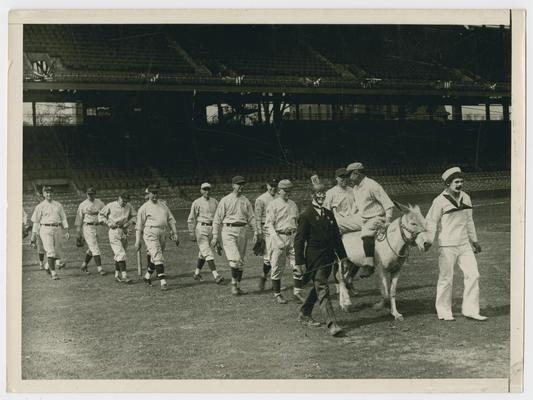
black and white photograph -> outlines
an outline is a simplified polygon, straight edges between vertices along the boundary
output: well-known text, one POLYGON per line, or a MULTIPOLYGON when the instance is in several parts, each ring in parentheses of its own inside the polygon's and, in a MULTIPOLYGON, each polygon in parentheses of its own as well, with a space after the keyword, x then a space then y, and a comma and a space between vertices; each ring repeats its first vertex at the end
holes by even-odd
POLYGON ((515 106, 512 94, 513 20, 509 10, 499 23, 321 23, 70 23, 21 23, 21 38, 20 127, 21 154, 20 203, 9 205, 9 215, 16 214, 23 232, 16 248, 22 264, 7 267, 20 270, 20 349, 16 381, 151 380, 240 380, 493 379, 508 382, 511 378, 511 276, 524 270, 512 262, 512 236, 511 211, 525 189, 516 187, 516 141, 526 135, 513 128, 515 106))

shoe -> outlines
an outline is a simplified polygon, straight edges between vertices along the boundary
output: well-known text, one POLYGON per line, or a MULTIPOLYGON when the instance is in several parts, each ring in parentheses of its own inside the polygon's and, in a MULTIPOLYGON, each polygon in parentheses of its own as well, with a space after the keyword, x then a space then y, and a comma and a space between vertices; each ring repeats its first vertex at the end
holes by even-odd
POLYGON ((329 329, 329 331, 330 335, 336 337, 342 334, 343 333, 343 329, 338 326, 339 325, 333 324, 329 329))
POLYGON ((316 321, 312 319, 312 317, 305 315, 301 312, 300 313, 298 317, 298 321, 305 325, 313 327, 317 327, 321 326, 321 323, 316 321))
POLYGON ((57 269, 60 270, 66 267, 66 263, 61 263, 63 264, 57 264, 57 269))
POLYGON ((280 295, 276 295, 275 298, 277 303, 280 304, 286 304, 289 302, 280 295))
POLYGON ((168 286, 166 283, 161 285, 161 290, 164 291, 168 290, 168 286))
POLYGON ((249 293, 247 291, 240 289, 242 288, 237 287, 237 292, 238 290, 239 295, 245 295, 249 293))
POLYGON ((236 296, 240 296, 241 294, 241 293, 239 289, 236 285, 232 285, 231 290, 232 295, 236 296))
POLYGON ((147 286, 151 287, 153 286, 152 283, 151 279, 148 279, 144 277, 143 279, 147 286))
POLYGON ((455 321, 455 317, 454 319, 453 315, 448 315, 450 316, 437 317, 440 319, 438 320, 451 321, 455 321))
POLYGON ((51 272, 49 268, 48 268, 44 270, 46 271, 46 273, 50 275, 51 275, 51 272))
POLYGON ((132 282, 133 281, 129 278, 122 278, 122 282, 126 284, 128 284, 132 282))
POLYGON ((39 266, 39 270, 44 270, 44 268, 45 270, 44 265, 40 264, 39 266))
POLYGON ((223 278, 220 274, 215 280, 216 284, 220 284, 224 282, 224 276, 223 278))
POLYGON ((294 293, 293 298, 297 304, 302 304, 306 301, 305 300, 301 293, 294 293))
POLYGON ((265 277, 261 276, 259 279, 258 286, 258 290, 263 291, 265 289, 266 279, 265 277))
POLYGON ((473 319, 479 321, 485 321, 489 318, 488 317, 480 315, 481 314, 477 314, 475 315, 464 315, 464 317, 471 319, 473 319))
POLYGON ((119 276, 115 276, 115 280, 120 283, 124 282, 123 281, 119 276))
POLYGON ((101 276, 105 276, 107 273, 103 270, 102 270, 98 272, 101 276))
POLYGON ((203 279, 201 275, 199 274, 193 273, 193 279, 197 281, 203 281, 203 279))
POLYGON ((88 270, 87 266, 83 266, 80 268, 81 272, 85 272, 86 274, 90 274, 90 272, 88 270))
POLYGON ((53 275, 52 278, 52 280, 59 280, 60 279, 58 275, 53 275))

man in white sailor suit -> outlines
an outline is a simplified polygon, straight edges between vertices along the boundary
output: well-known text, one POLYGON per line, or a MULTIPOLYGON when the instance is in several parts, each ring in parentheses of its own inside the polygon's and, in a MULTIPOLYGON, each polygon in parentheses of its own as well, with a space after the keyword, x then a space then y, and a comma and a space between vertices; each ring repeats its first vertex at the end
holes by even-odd
POLYGON ((480 253, 481 249, 477 236, 473 218, 472 203, 469 195, 462 191, 464 179, 460 167, 454 167, 445 171, 442 176, 445 186, 444 191, 435 198, 426 217, 427 224, 426 231, 421 238, 426 249, 433 243, 439 224, 441 229, 438 236, 439 246, 439 274, 435 304, 438 318, 441 320, 450 321, 454 320, 452 309, 452 295, 454 267, 457 263, 464 276, 464 287, 462 303, 462 314, 466 317, 474 320, 483 321, 488 318, 480 314, 479 297, 479 274, 475 254, 480 253))

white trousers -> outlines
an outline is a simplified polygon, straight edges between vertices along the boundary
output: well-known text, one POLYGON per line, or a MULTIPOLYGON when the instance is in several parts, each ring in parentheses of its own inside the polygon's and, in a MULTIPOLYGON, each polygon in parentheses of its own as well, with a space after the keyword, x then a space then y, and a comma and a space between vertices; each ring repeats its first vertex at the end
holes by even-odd
POLYGON ((245 251, 247 243, 246 226, 240 227, 233 227, 223 226, 221 234, 222 242, 225 254, 231 268, 241 268, 244 264, 245 251))
POLYGON ((39 235, 41 239, 43 248, 45 252, 47 257, 60 258, 60 254, 62 253, 62 231, 61 227, 46 226, 42 225, 41 226, 39 231, 39 235))
POLYGON ((126 261, 126 250, 127 244, 127 236, 124 231, 120 227, 115 229, 109 229, 108 235, 109 237, 109 242, 114 254, 114 261, 126 261))
POLYGON ((99 248, 97 230, 97 225, 91 225, 83 224, 82 229, 83 235, 89 249, 93 256, 99 256, 101 253, 99 248))
POLYGON ((479 273, 476 259, 470 244, 466 244, 458 246, 446 246, 440 247, 439 262, 439 277, 437 287, 436 303, 435 304, 437 312, 439 318, 452 317, 452 301, 453 283, 454 267, 456 262, 463 273, 464 279, 464 286, 462 306, 462 313, 465 315, 475 315, 479 314, 479 273))
POLYGON ((269 250, 271 266, 272 266, 271 275, 271 280, 280 280, 286 264, 287 257, 292 270, 294 270, 295 265, 294 234, 288 235, 282 234, 278 234, 277 237, 272 236, 270 250, 269 250))
POLYGON ((145 226, 143 233, 143 237, 147 250, 151 257, 151 260, 154 265, 164 264, 165 260, 163 256, 163 252, 165 249, 166 239, 167 233, 165 228, 157 227, 151 227, 145 226))
POLYGON ((212 230, 213 230, 212 226, 203 225, 199 222, 196 226, 195 233, 197 243, 199 248, 199 252, 198 257, 200 259, 204 259, 208 261, 210 260, 214 260, 214 254, 210 242, 212 239, 212 230))

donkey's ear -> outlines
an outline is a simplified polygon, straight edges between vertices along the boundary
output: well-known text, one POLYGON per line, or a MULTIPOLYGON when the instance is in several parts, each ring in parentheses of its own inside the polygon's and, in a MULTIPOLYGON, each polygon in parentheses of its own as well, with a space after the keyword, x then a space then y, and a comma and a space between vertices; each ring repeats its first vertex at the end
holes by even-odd
POLYGON ((396 201, 393 201, 393 202, 398 209, 403 213, 407 213, 409 210, 410 209, 406 206, 396 201))

